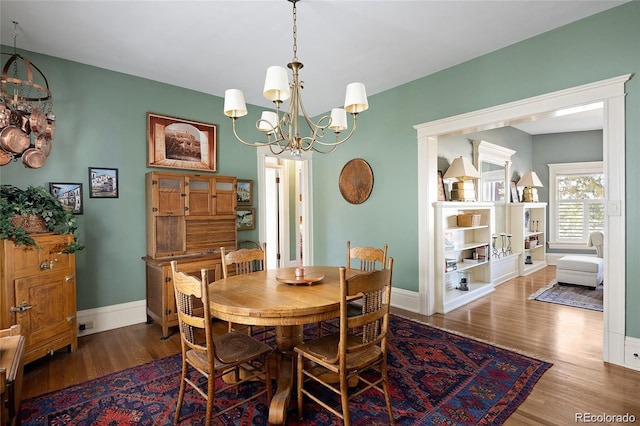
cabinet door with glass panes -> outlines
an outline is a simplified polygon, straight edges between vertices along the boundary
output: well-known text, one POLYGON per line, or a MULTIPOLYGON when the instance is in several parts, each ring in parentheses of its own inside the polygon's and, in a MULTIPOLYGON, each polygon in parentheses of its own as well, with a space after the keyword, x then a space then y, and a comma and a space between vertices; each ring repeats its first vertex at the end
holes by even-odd
POLYGON ((435 311, 441 313, 448 312, 487 294, 493 290, 490 265, 491 257, 491 244, 493 229, 494 204, 490 203, 438 202, 434 203, 436 224, 435 245, 436 262, 435 311))

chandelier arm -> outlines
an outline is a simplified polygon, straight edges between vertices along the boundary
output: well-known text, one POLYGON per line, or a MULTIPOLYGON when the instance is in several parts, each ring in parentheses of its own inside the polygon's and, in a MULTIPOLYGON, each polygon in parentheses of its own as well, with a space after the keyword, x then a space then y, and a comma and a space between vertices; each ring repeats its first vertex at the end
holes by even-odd
POLYGON ((354 113, 352 114, 353 118, 353 125, 348 135, 346 136, 342 139, 338 139, 339 137, 339 133, 340 132, 336 133, 336 141, 334 142, 323 142, 322 140, 316 139, 314 143, 316 143, 325 146, 332 146, 334 147, 341 144, 345 142, 351 138, 355 132, 357 127, 357 115, 358 114, 354 113))
POLYGON ((232 120, 233 126, 232 124, 233 132, 238 141, 248 146, 257 147, 267 146, 271 146, 275 144, 278 145, 281 140, 282 139, 275 139, 274 141, 262 142, 248 142, 243 139, 238 135, 237 130, 236 123, 237 117, 230 117, 232 120))

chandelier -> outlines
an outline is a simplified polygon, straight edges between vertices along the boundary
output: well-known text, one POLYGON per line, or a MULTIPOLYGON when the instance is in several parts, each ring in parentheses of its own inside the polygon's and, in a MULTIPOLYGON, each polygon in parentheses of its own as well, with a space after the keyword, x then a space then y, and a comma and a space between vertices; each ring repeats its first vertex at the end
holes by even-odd
POLYGON ((24 56, 17 53, 16 46, 18 22, 12 21, 14 25, 13 37, 14 41, 13 53, 1 52, 2 56, 9 56, 8 60, 4 63, 0 80, 0 167, 21 158, 24 165, 30 168, 37 168, 42 167, 51 151, 51 141, 54 135, 55 123, 55 116, 52 111, 52 95, 46 78, 40 69, 24 56))
POLYGON ((275 155, 289 150, 293 156, 299 158, 303 152, 312 150, 324 154, 332 152, 340 144, 348 140, 355 132, 358 114, 369 108, 364 84, 359 82, 351 83, 347 86, 344 108, 334 108, 329 115, 323 116, 315 122, 310 118, 305 109, 301 94, 304 84, 299 78, 299 72, 303 65, 297 58, 297 21, 296 4, 299 0, 287 0, 293 4, 293 60, 286 66, 292 71, 292 81, 288 82, 287 71, 283 66, 272 66, 268 68, 263 93, 264 97, 275 104, 275 111, 264 111, 256 124, 256 128, 267 136, 263 142, 249 142, 242 139, 237 133, 236 122, 238 118, 247 115, 247 109, 242 91, 238 89, 229 89, 225 91, 224 114, 232 119, 234 136, 243 144, 255 147, 268 146, 275 155), (349 133, 341 138, 341 133, 348 129, 347 112, 352 115, 352 127, 349 133), (281 109, 283 102, 290 98, 290 102, 286 110, 281 109), (307 128, 304 135, 300 132, 301 123, 306 123, 307 128), (328 131, 335 133, 335 140, 328 131))

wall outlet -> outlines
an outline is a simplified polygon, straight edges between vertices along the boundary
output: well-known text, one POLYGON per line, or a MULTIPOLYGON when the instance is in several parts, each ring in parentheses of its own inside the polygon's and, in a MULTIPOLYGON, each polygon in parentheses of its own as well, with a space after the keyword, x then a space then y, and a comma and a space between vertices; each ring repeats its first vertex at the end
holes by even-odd
POLYGON ((81 331, 93 328, 94 326, 93 320, 87 320, 89 321, 85 321, 79 324, 79 330, 81 331))

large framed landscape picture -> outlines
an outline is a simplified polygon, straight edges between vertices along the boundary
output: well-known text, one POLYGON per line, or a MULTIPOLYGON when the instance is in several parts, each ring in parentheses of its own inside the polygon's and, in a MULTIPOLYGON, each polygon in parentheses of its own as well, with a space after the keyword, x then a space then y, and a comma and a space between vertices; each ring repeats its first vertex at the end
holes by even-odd
POLYGON ((147 166, 152 167, 160 167, 213 172, 217 171, 217 125, 155 114, 148 112, 147 117, 147 131, 148 147, 147 166))

